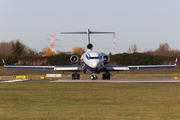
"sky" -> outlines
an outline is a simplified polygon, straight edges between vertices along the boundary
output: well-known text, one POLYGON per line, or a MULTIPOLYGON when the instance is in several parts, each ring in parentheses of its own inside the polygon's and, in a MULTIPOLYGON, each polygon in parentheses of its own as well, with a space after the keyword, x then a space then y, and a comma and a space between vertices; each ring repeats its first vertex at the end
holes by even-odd
MULTIPOLYGON (((180 0, 0 0, 0 42, 7 42, 18 39, 27 46, 37 51, 42 51, 50 41, 45 39, 51 38, 49 34, 55 34, 55 38, 59 40, 54 43, 60 45, 54 48, 60 51, 72 51, 73 47, 78 47, 85 48, 87 43, 86 35, 82 34, 75 35, 59 34, 62 32, 85 31, 88 29, 94 31, 115 32, 116 36, 116 53, 120 53, 127 52, 129 47, 132 45, 136 45, 139 52, 158 49, 160 43, 168 43, 171 48, 180 50, 179 43, 180 45, 180 14, 179 16, 180 8, 180 0)), ((100 52, 113 53, 113 34, 97 34, 95 35, 91 35, 91 42, 96 50, 100 52)))

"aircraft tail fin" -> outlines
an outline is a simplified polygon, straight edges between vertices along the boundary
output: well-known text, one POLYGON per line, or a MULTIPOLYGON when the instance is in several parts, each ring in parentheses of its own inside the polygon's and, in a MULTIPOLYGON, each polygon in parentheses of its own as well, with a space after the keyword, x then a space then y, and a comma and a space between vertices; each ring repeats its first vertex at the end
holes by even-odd
POLYGON ((61 34, 87 34, 87 43, 90 44, 90 34, 112 34, 116 32, 100 32, 94 31, 90 31, 90 29, 86 29, 88 30, 85 32, 61 32, 61 34))

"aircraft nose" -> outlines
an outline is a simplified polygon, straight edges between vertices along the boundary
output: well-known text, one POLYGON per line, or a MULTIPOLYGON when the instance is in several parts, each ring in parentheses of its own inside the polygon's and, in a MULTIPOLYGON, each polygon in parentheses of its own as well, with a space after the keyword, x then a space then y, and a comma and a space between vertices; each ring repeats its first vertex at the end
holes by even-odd
POLYGON ((96 68, 98 64, 98 62, 93 62, 91 65, 92 68, 96 68))
POLYGON ((91 67, 94 68, 96 68, 100 66, 100 64, 101 66, 100 61, 95 61, 91 63, 91 67))

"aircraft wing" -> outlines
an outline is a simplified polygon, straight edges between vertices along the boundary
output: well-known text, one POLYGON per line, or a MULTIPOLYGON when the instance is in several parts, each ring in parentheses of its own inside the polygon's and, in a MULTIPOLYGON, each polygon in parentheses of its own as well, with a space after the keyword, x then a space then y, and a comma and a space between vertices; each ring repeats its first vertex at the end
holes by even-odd
POLYGON ((74 66, 6 66, 5 65, 6 69, 10 69, 23 70, 50 70, 65 71, 76 71, 81 70, 82 65, 76 65, 74 66))
POLYGON ((105 69, 103 69, 103 71, 107 70, 108 71, 117 71, 132 70, 142 70, 157 69, 164 69, 175 68, 175 65, 153 65, 139 66, 117 66, 113 65, 115 66, 111 65, 104 65, 105 69))
POLYGON ((174 67, 178 64, 177 63, 178 58, 176 58, 174 65, 147 65, 133 66, 124 66, 110 65, 104 65, 104 69, 101 70, 104 71, 117 71, 132 70, 143 70, 158 69, 165 69, 176 68, 174 67))

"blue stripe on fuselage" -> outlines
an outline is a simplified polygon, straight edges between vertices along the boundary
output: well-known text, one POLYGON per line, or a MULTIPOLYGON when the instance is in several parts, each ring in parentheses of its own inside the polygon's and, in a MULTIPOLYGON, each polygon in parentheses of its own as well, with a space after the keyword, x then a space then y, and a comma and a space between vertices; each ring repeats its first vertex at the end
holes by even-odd
POLYGON ((88 56, 91 57, 91 56, 88 52, 88 56))

